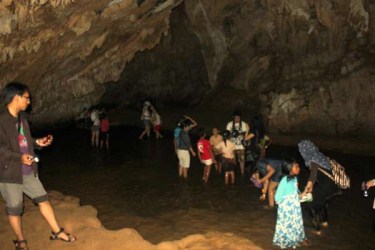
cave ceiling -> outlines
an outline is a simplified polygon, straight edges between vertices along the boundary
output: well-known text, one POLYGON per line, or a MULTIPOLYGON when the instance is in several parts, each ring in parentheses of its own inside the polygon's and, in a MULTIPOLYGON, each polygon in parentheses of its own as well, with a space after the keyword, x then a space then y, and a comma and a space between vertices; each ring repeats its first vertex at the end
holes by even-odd
POLYGON ((375 1, 370 0, 153 0, 1 0, 0 5, 0 85, 4 86, 8 81, 17 80, 26 83, 31 87, 34 99, 32 120, 57 123, 73 117, 85 106, 95 105, 99 103, 130 104, 135 100, 148 96, 168 105, 184 103, 190 105, 198 104, 207 96, 224 88, 232 88, 244 92, 244 98, 251 98, 265 118, 270 129, 275 131, 314 132, 323 129, 329 134, 339 134, 361 130, 374 134, 368 127, 375 124, 375 120, 368 111, 375 111, 373 81, 374 70, 372 57, 375 52, 374 18, 375 1))

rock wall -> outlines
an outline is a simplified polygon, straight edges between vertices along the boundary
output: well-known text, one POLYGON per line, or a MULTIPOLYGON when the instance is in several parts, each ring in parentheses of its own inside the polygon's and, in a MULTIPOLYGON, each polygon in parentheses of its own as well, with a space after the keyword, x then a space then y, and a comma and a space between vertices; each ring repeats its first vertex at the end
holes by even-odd
POLYGON ((1 53, 0 62, 0 87, 8 82, 14 80, 22 81, 30 85, 33 95, 33 114, 32 119, 35 125, 63 122, 69 120, 85 106, 96 104, 100 101, 105 89, 104 84, 112 81, 117 82, 127 63, 133 59, 136 52, 153 49, 160 41, 161 37, 168 34, 169 24, 169 17, 173 8, 180 4, 182 0, 151 0, 147 1, 117 0, 80 1, 66 0, 8 0, 0 2, 0 49, 1 53))
POLYGON ((352 134, 375 135, 374 118, 369 115, 375 111, 375 107, 372 102, 375 96, 373 89, 373 62, 371 58, 374 52, 374 1, 350 0, 256 0, 232 1, 193 0, 185 2, 187 15, 195 33, 200 40, 210 85, 214 88, 229 86, 253 95, 249 101, 255 105, 260 101, 261 111, 271 132, 320 133, 332 135, 352 134))
POLYGON ((176 106, 202 104, 215 100, 213 96, 228 89, 242 92, 221 101, 226 107, 237 106, 262 112, 269 129, 274 132, 295 132, 336 135, 350 134, 375 135, 374 119, 369 115, 375 111, 371 100, 375 98, 372 85, 375 48, 375 2, 371 0, 177 0, 99 0, 94 2, 66 0, 8 0, 0 2, 0 87, 12 80, 19 80, 29 84, 33 93, 33 125, 65 122, 81 111, 83 107, 100 103, 131 106, 147 96, 164 105, 176 106))

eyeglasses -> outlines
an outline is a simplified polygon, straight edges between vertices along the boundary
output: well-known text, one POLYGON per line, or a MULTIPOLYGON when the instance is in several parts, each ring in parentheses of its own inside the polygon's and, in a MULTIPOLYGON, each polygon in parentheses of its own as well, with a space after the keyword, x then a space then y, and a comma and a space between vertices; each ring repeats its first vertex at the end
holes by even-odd
POLYGON ((28 100, 30 100, 30 96, 21 96, 24 98, 28 100))

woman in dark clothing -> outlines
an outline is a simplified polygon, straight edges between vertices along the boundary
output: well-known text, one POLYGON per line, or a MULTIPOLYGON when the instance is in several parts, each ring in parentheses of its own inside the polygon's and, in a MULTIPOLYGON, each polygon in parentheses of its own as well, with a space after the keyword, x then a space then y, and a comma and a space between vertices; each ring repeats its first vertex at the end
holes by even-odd
POLYGON ((328 217, 327 210, 328 206, 332 200, 334 196, 341 194, 341 191, 335 183, 325 174, 318 169, 322 169, 332 175, 331 166, 329 161, 325 155, 320 152, 318 148, 312 142, 307 140, 302 140, 298 145, 299 151, 301 155, 305 161, 305 165, 310 169, 310 175, 307 183, 303 193, 312 193, 313 197, 313 201, 311 203, 309 208, 317 234, 320 235, 321 233, 321 227, 328 227, 328 217))

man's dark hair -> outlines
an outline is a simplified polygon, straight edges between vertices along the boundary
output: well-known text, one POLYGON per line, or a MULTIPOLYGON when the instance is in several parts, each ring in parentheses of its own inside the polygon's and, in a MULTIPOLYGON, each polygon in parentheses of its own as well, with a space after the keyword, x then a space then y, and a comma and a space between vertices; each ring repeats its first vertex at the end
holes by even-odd
POLYGON ((26 85, 19 82, 14 82, 16 81, 8 83, 3 89, 2 92, 2 98, 5 105, 7 105, 12 102, 13 98, 17 95, 22 96, 24 93, 29 91, 28 87, 26 85))

